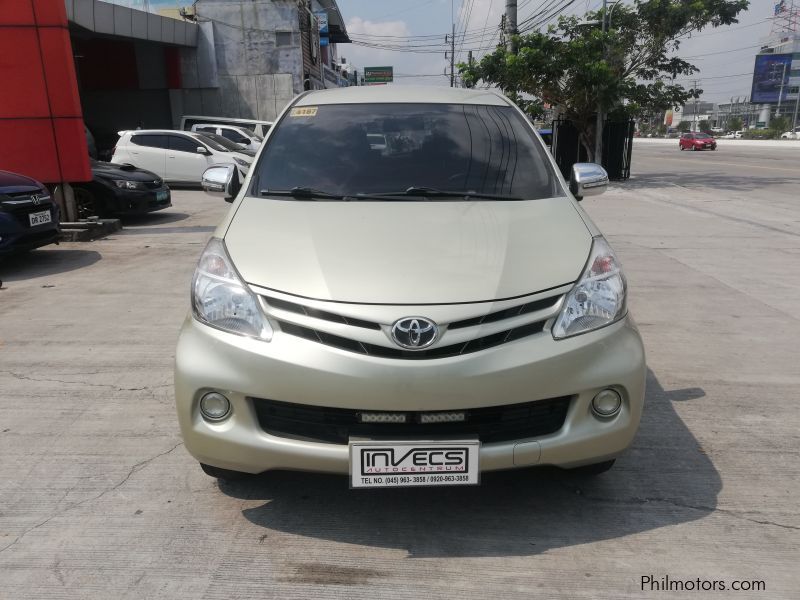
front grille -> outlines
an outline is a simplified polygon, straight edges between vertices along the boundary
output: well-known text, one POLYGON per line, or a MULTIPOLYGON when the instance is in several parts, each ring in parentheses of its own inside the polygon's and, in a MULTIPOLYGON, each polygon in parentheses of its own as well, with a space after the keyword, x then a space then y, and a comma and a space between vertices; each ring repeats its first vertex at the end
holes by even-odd
POLYGON ((316 309, 299 304, 271 297, 264 296, 264 300, 272 307, 286 311, 304 315, 323 320, 376 330, 380 330, 380 325, 374 322, 348 317, 329 312, 316 309))
POLYGON ((560 296, 553 297, 542 299, 488 314, 480 317, 476 317, 450 323, 448 330, 490 323, 537 311, 554 307, 559 300, 560 296))
POLYGON ((539 333, 543 330, 545 321, 536 322, 461 343, 437 347, 425 350, 405 350, 398 348, 366 343, 295 324, 282 321, 277 321, 283 332, 344 350, 374 357, 414 360, 452 357, 476 352, 539 333))
POLYGON ((569 396, 523 403, 461 410, 435 411, 429 412, 465 412, 465 422, 420 423, 420 416, 428 411, 386 411, 395 414, 399 412, 406 414, 406 423, 359 423, 360 412, 378 413, 382 411, 332 408, 298 404, 263 399, 251 398, 261 427, 265 432, 275 436, 347 445, 349 438, 387 439, 392 438, 429 439, 441 436, 476 436, 484 443, 502 442, 546 435, 556 432, 563 426, 571 400, 569 396))

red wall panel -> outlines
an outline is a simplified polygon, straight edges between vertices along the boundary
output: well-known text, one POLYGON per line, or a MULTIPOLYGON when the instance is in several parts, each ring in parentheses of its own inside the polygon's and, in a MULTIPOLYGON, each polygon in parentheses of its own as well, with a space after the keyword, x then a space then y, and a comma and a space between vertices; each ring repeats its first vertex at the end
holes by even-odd
POLYGON ((91 172, 68 30, 64 0, 0 0, 0 72, 3 78, 0 95, 0 168, 30 176, 47 183, 91 180, 91 172))
POLYGON ((0 118, 35 117, 46 117, 50 116, 46 86, 42 69, 37 32, 34 27, 1 27, 0 32, 0 71, 3 81, 0 87, 0 118))

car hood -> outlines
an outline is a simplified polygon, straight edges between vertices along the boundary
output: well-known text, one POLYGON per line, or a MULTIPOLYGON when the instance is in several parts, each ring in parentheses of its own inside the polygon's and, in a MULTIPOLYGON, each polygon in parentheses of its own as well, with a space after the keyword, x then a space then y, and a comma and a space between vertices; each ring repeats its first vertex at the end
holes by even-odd
POLYGON ((29 177, 6 171, 0 170, 0 194, 16 194, 28 192, 39 192, 45 188, 37 181, 29 177))
POLYGON ((95 176, 124 180, 141 181, 151 181, 160 180, 160 177, 154 173, 134 166, 129 164, 120 164, 97 161, 92 161, 91 164, 92 171, 95 176))
POLYGON ((224 236, 229 255, 246 283, 313 299, 360 303, 393 304, 434 304, 488 301, 525 295, 570 283, 578 278, 590 253, 591 235, 571 200, 565 197, 530 201, 482 201, 342 202, 282 200, 247 197, 241 203, 224 236))

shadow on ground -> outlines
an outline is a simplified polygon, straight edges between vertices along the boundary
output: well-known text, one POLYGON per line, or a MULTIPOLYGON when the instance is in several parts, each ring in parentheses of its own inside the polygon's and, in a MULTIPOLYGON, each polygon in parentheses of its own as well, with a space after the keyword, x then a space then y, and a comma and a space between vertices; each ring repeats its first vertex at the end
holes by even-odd
POLYGON ((699 388, 666 391, 649 371, 644 416, 635 443, 611 471, 590 480, 557 469, 545 468, 484 474, 480 487, 446 488, 416 488, 362 491, 349 490, 346 477, 283 472, 269 473, 245 482, 221 483, 220 488, 228 496, 266 501, 263 505, 242 511, 247 520, 266 529, 342 543, 406 550, 411 557, 492 556, 534 555, 552 549, 619 537, 700 519, 714 511, 721 485, 720 476, 673 408, 673 402, 698 400, 706 394, 699 388))
MULTIPOLYGON (((635 162, 632 168, 633 174, 629 180, 616 183, 620 188, 625 190, 669 188, 680 194, 679 186, 694 189, 704 188, 715 194, 719 190, 740 192, 757 191, 763 192, 766 185, 798 185, 800 177, 793 177, 779 176, 775 174, 751 173, 742 172, 741 175, 733 176, 728 173, 710 171, 700 173, 684 172, 678 173, 670 172, 637 174, 635 168, 635 162)), ((720 199, 716 194, 715 199, 720 199)))
POLYGON ((87 250, 63 249, 52 245, 45 248, 35 250, 25 253, 0 259, 0 279, 7 282, 22 281, 53 275, 87 267, 99 261, 102 257, 99 252, 87 250))
POLYGON ((155 226, 182 221, 189 218, 189 214, 181 212, 172 212, 168 210, 136 215, 132 215, 120 217, 123 227, 155 226))

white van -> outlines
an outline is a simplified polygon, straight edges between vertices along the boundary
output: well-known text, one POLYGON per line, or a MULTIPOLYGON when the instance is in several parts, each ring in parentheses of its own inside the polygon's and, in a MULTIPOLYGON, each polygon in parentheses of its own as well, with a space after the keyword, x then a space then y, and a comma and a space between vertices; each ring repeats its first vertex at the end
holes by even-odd
POLYGON ((239 126, 208 123, 196 124, 191 126, 191 131, 200 133, 215 134, 225 138, 247 150, 257 151, 264 139, 252 131, 239 126))
POLYGON ((188 131, 195 125, 210 124, 231 125, 244 128, 254 133, 263 139, 271 127, 273 123, 269 121, 248 119, 209 116, 185 115, 181 119, 181 129, 188 131))

